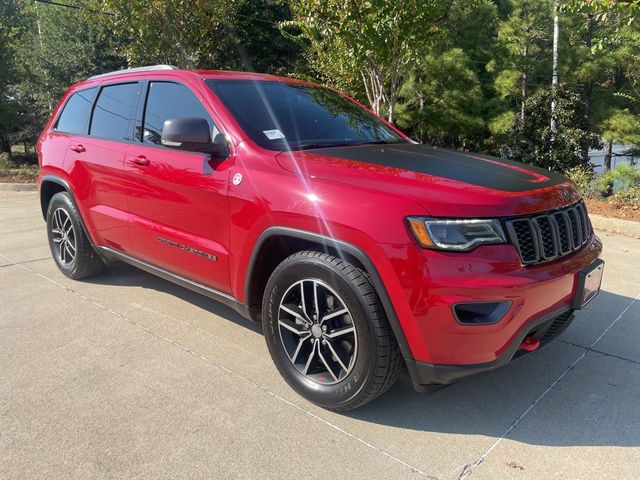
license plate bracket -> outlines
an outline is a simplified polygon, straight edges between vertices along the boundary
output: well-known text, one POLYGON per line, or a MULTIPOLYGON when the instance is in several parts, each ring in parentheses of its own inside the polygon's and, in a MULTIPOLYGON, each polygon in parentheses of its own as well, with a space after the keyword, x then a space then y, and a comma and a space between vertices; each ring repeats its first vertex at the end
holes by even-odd
POLYGON ((582 309, 592 300, 597 296, 600 290, 602 279, 604 265, 604 261, 600 259, 597 259, 585 269, 578 273, 576 293, 572 304, 572 308, 577 309, 582 309))

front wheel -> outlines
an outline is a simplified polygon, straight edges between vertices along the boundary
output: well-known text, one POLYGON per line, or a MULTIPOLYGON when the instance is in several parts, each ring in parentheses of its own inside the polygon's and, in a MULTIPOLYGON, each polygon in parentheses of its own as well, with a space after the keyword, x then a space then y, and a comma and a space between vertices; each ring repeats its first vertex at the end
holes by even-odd
POLYGON ((339 411, 351 410, 365 404, 383 393, 396 382, 402 363, 400 352, 376 293, 364 272, 347 261, 320 252, 304 251, 288 257, 275 269, 268 282, 264 295, 263 312, 265 336, 270 353, 279 371, 292 388, 312 402, 329 409, 339 411))

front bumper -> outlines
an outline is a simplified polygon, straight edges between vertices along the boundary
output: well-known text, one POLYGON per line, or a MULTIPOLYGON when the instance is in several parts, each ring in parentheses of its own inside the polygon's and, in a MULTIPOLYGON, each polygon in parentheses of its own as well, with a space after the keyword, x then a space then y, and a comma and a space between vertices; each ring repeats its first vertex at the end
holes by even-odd
POLYGON ((482 246, 470 253, 452 253, 421 249, 413 246, 385 245, 385 252, 393 267, 400 288, 389 290, 413 357, 406 360, 415 383, 427 385, 452 383, 467 376, 497 368, 520 356, 518 348, 525 337, 539 334, 545 328, 562 319, 562 330, 555 327, 556 333, 540 343, 546 343, 567 327, 572 319, 572 303, 578 288, 578 273, 598 258, 602 248, 601 242, 594 234, 589 242, 575 253, 548 263, 523 267, 513 245, 482 246), (488 325, 461 324, 453 313, 453 306, 463 302, 498 302, 506 300, 511 302, 510 308, 500 320, 488 325))
POLYGON ((568 306, 557 311, 537 319, 520 332, 509 345, 500 357, 494 361, 481 364, 459 365, 452 365, 434 364, 412 360, 407 362, 409 371, 414 384, 426 386, 441 385, 448 385, 456 382, 466 377, 491 371, 501 367, 512 361, 525 355, 530 352, 518 349, 525 337, 532 337, 540 341, 540 348, 545 346, 568 328, 574 318, 574 311, 568 306))

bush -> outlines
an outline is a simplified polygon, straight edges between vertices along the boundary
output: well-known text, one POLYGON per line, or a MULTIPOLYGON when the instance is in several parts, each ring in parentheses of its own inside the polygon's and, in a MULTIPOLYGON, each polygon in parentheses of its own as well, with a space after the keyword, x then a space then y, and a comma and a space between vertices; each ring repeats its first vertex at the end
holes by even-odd
POLYGON ((640 209, 640 186, 637 186, 625 189, 612 196, 609 201, 614 208, 621 209, 629 209, 636 210, 640 209))
POLYGON ((627 164, 622 164, 606 173, 610 175, 611 179, 619 183, 620 190, 627 190, 627 189, 640 186, 640 170, 636 169, 635 166, 627 164))
POLYGON ((0 177, 8 177, 12 176, 34 178, 38 175, 38 165, 31 165, 27 163, 17 163, 9 159, 8 153, 2 152, 4 153, 0 153, 0 177))
POLYGON ((606 197, 610 196, 613 192, 614 180, 610 170, 604 174, 597 177, 598 178, 594 181, 593 190, 599 194, 599 196, 606 197))
POLYGON ((1 152, 0 155, 0 169, 7 169, 12 167, 12 165, 9 159, 9 155, 5 152, 1 152))
POLYGON ((565 176, 569 178, 573 182, 580 193, 584 196, 593 196, 593 191, 594 183, 597 177, 591 166, 578 165, 565 171, 565 176))

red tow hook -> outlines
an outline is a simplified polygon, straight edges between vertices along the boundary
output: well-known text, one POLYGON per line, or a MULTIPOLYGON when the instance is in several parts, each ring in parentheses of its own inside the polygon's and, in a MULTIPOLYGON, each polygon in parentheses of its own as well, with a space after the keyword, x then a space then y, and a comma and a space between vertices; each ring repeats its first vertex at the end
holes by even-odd
POLYGON ((531 352, 537 350, 540 346, 540 342, 539 340, 534 338, 534 337, 529 336, 524 339, 520 345, 519 349, 520 349, 531 352))

